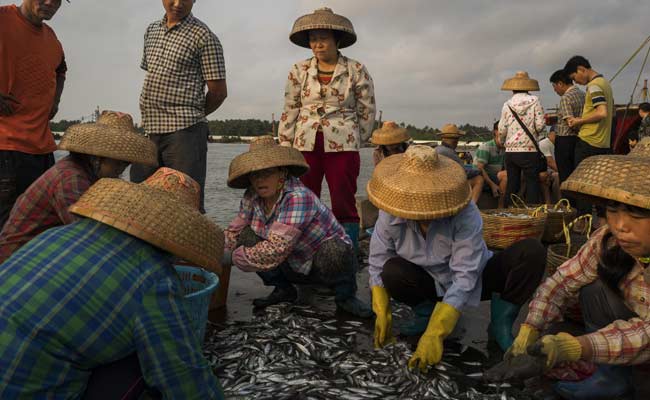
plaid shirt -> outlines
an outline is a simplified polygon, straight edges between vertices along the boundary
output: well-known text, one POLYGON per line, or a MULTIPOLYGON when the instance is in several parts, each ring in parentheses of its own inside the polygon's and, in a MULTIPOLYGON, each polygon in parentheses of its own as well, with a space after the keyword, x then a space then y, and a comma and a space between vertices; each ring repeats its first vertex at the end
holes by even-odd
POLYGON ((565 119, 568 117, 581 117, 584 106, 585 98, 585 93, 576 86, 571 86, 561 97, 558 111, 557 136, 574 136, 578 134, 579 128, 573 128, 569 127, 565 119))
POLYGON ((269 270, 275 268, 281 263, 286 260, 294 271, 307 275, 311 272, 313 256, 323 242, 333 238, 339 238, 351 245, 350 239, 332 213, 298 178, 290 177, 285 183, 283 191, 269 217, 265 216, 263 201, 251 188, 247 190, 241 202, 239 214, 225 231, 227 249, 233 251, 233 263, 242 269, 249 271, 269 270), (253 231, 265 240, 252 247, 241 247, 234 249, 240 232, 245 226, 250 226, 253 231))
POLYGON ((147 134, 163 134, 177 131, 206 120, 205 115, 205 91, 206 81, 221 80, 226 78, 222 46, 217 38, 205 24, 191 14, 171 28, 167 28, 166 17, 149 25, 144 37, 144 49, 141 68, 147 71, 140 99, 140 105, 144 129, 147 134))
POLYGON ((84 391, 92 369, 137 353, 146 384, 161 392, 165 399, 224 399, 218 384, 202 354, 200 342, 191 328, 191 316, 183 297, 182 285, 172 266, 169 254, 117 229, 90 219, 82 219, 72 224, 50 229, 21 248, 8 260, 0 266, 0 386, 0 399, 80 398, 84 391))
POLYGON ((18 198, 4 227, 0 233, 0 263, 4 262, 12 253, 42 232, 52 227, 71 223, 78 218, 68 211, 69 206, 77 201, 96 179, 91 172, 74 162, 69 156, 58 162, 40 177, 18 198))
MULTIPOLYGON (((638 262, 619 285, 625 305, 640 316, 629 320, 618 320, 595 332, 586 335, 593 348, 593 362, 605 364, 638 364, 650 361, 650 285, 643 279, 644 266, 638 262)), ((580 289, 598 279, 598 261, 602 246, 602 237, 610 231, 606 226, 597 231, 575 256, 559 267, 555 274, 548 278, 538 289, 529 305, 529 313, 525 322, 541 331, 553 323, 562 319, 562 312, 572 305, 577 303, 580 289)))

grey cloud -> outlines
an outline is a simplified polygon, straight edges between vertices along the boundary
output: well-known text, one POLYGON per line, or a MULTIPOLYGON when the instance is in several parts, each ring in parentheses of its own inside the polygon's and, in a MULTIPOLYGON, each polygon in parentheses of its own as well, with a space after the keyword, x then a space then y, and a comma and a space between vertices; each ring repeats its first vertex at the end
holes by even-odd
MULTIPOLYGON (((359 36, 358 43, 342 52, 366 64, 375 82, 378 105, 384 112, 384 118, 437 127, 448 122, 488 125, 497 117, 508 94, 499 90, 502 80, 523 68, 540 81, 542 101, 546 108, 555 106, 558 100, 548 82, 548 77, 572 55, 581 54, 590 59, 597 71, 611 77, 649 33, 647 19, 650 14, 650 1, 623 1, 522 1, 338 0, 325 1, 303 0, 243 0, 233 1, 199 0, 195 6, 195 15, 208 24, 219 37, 224 47, 228 74, 229 99, 211 118, 270 118, 271 113, 281 113, 286 75, 292 63, 310 56, 309 50, 296 47, 288 41, 288 35, 294 19, 318 7, 327 6, 351 19, 359 36)), ((74 118, 91 113, 96 105, 130 112, 139 120, 138 99, 144 72, 139 70, 143 33, 147 25, 164 14, 160 0, 87 0, 64 4, 52 23, 66 50, 69 72, 59 118, 74 118)), ((613 84, 618 103, 627 101, 641 63, 639 58, 613 84)))

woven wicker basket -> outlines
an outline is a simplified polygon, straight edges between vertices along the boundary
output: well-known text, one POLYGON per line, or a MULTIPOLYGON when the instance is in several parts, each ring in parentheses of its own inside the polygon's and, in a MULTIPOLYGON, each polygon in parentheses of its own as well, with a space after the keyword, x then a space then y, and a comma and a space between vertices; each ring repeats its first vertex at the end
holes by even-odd
POLYGON ((547 206, 540 204, 527 205, 519 196, 512 194, 511 197, 514 207, 529 210, 538 210, 547 214, 546 226, 543 234, 541 240, 546 243, 558 243, 563 241, 562 234, 564 225, 570 223, 576 216, 576 210, 570 206, 568 199, 562 199, 553 206, 547 206))
POLYGON ((565 243, 558 243, 549 245, 547 252, 547 272, 549 276, 554 274, 558 267, 568 260, 574 257, 583 245, 586 243, 587 239, 583 237, 577 243, 573 243, 569 245, 565 243), (569 248, 568 255, 567 254, 567 248, 569 248))
POLYGON ((483 222, 483 236, 486 243, 489 248, 498 249, 505 249, 514 243, 524 239, 531 238, 540 239, 544 231, 547 216, 544 212, 535 214, 533 209, 501 209, 485 210, 481 211, 483 222), (527 215, 529 218, 519 218, 508 216, 499 215, 499 214, 507 213, 511 215, 527 215))

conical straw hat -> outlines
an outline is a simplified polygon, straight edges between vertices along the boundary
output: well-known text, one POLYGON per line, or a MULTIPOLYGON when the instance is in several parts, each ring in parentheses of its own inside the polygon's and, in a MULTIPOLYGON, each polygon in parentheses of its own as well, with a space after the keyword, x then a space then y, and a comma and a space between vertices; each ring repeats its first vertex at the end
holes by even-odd
POLYGON ((514 77, 506 79, 502 85, 501 90, 508 91, 540 91, 539 85, 537 80, 530 78, 527 72, 523 71, 519 71, 515 73, 514 77))
POLYGON ((291 147, 279 146, 271 136, 266 135, 252 140, 248 152, 239 155, 234 158, 230 164, 229 169, 229 174, 227 183, 229 187, 242 189, 250 187, 250 183, 248 175, 252 172, 274 167, 287 167, 290 174, 297 177, 302 175, 310 169, 301 152, 291 147))
POLYGON ((157 147, 150 140, 136 132, 130 115, 111 111, 104 111, 95 123, 86 123, 73 125, 67 129, 59 144, 58 149, 74 152, 152 166, 158 166, 157 147))
POLYGON ((104 178, 93 184, 69 210, 73 213, 99 221, 145 241, 174 255, 217 273, 222 272, 220 263, 224 247, 224 237, 222 229, 199 212, 198 208, 200 188, 194 180, 181 172, 166 168, 159 170, 145 181, 139 184, 124 181, 120 179, 104 178))
POLYGON ((589 157, 581 162, 574 171, 561 186, 562 191, 585 197, 594 202, 603 202, 607 200, 613 200, 622 203, 643 208, 650 209, 650 185, 648 181, 650 174, 650 157, 647 152, 648 146, 643 146, 635 154, 623 155, 602 155, 589 157))
POLYGON ((334 13, 330 8, 324 7, 315 10, 312 14, 303 15, 295 21, 290 35, 290 41, 299 46, 309 48, 309 30, 324 29, 338 31, 339 39, 338 49, 348 47, 356 42, 356 34, 351 22, 345 17, 334 13))
POLYGON ((395 216, 416 220, 436 219, 455 215, 469 204, 471 196, 470 189, 464 169, 456 162, 447 157, 440 155, 431 147, 419 145, 411 145, 405 153, 389 156, 377 165, 367 186, 367 191, 370 201, 377 207, 395 216))
POLYGON ((645 137, 640 139, 635 147, 629 152, 628 156, 645 157, 650 157, 650 137, 645 137))
POLYGON ((454 124, 445 124, 441 129, 439 135, 443 138, 455 139, 465 135, 466 133, 465 131, 459 130, 457 126, 454 124))
POLYGON ((380 129, 376 130, 372 133, 371 142, 376 145, 390 145, 408 142, 411 138, 406 129, 399 126, 393 121, 385 121, 380 129))

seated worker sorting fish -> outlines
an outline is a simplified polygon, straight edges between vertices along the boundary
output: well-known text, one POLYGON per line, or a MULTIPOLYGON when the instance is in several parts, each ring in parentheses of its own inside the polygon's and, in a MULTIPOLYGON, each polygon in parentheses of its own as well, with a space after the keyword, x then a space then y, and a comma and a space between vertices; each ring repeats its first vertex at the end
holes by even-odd
POLYGON ((532 345, 528 352, 546 356, 546 368, 552 368, 564 361, 586 360, 595 363, 598 368, 592 376, 580 382, 559 381, 553 388, 563 399, 600 399, 633 398, 634 389, 631 382, 632 366, 650 362, 650 186, 647 179, 650 174, 650 140, 640 142, 630 155, 599 155, 585 159, 561 186, 563 191, 592 202, 606 205, 606 225, 597 230, 575 256, 563 264, 538 289, 529 305, 529 313, 508 353, 511 357, 522 354, 532 345), (563 312, 575 304, 579 305, 584 321, 585 335, 575 336, 565 332, 539 337, 550 325, 562 320, 563 312))
POLYGON ((211 270, 218 269, 224 241, 222 230, 198 211, 200 188, 190 177, 174 170, 162 168, 140 185, 109 177, 100 179, 70 208, 70 212, 82 217, 75 222, 47 230, 22 247, 0 266, 0 399, 135 399, 142 393, 145 384, 165 399, 223 399, 223 393, 202 353, 200 339, 192 328, 192 315, 184 296, 182 283, 173 266, 174 258, 178 257, 211 270))
POLYGON ((156 146, 135 131, 130 115, 105 110, 95 123, 77 124, 68 128, 58 147, 61 150, 68 150, 70 154, 58 162, 33 183, 17 200, 0 235, 0 263, 4 261, 15 251, 40 233, 52 227, 71 223, 79 218, 67 210, 95 182, 102 177, 117 178, 131 162, 158 166, 156 146))
POLYGON ((293 148, 276 145, 272 137, 266 136, 253 140, 249 151, 234 158, 229 167, 228 187, 246 189, 238 214, 225 231, 226 247, 223 263, 231 263, 246 272, 257 272, 266 286, 274 286, 272 293, 266 297, 255 299, 252 304, 257 307, 264 307, 278 303, 297 300, 297 290, 292 283, 321 283, 334 288, 336 307, 359 317, 368 318, 372 316, 371 308, 356 297, 356 277, 357 263, 351 241, 333 214, 298 178, 310 168, 301 153, 293 148))
POLYGON ((471 193, 471 199, 477 204, 482 192, 484 181, 481 171, 470 164, 465 164, 460 158, 456 152, 460 137, 464 136, 465 132, 458 129, 458 127, 454 124, 445 124, 441 129, 440 135, 442 140, 440 145, 435 148, 436 152, 454 160, 465 169, 466 177, 470 185, 471 193))
POLYGON ((369 199, 380 211, 370 243, 369 266, 372 306, 376 315, 374 343, 377 348, 391 341, 392 316, 389 303, 390 297, 413 307, 415 317, 400 326, 400 333, 408 335, 423 334, 409 363, 411 367, 418 366, 423 369, 440 361, 443 350, 443 341, 453 330, 464 308, 468 306, 477 306, 481 300, 491 299, 491 320, 489 332, 503 350, 512 344, 512 327, 521 307, 533 294, 543 275, 546 255, 542 244, 534 239, 523 240, 495 255, 488 250, 482 236, 482 220, 477 207, 470 199, 470 188, 463 168, 450 158, 440 155, 428 146, 411 145, 405 153, 385 158, 375 169, 367 187, 369 199))
POLYGON ((386 157, 396 154, 404 153, 408 147, 411 138, 406 129, 399 126, 394 121, 385 121, 380 128, 374 131, 371 137, 371 142, 377 146, 373 152, 373 162, 375 166, 386 157))

